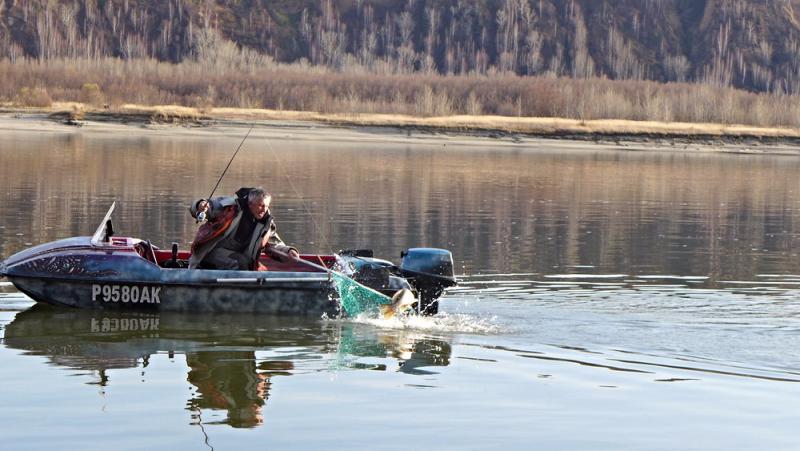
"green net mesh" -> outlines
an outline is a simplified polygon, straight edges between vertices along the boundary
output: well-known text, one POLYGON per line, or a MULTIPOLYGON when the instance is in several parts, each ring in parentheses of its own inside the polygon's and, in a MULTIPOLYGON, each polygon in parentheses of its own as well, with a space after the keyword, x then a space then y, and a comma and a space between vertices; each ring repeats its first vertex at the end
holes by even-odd
POLYGON ((363 313, 367 313, 371 316, 378 316, 380 312, 380 305, 387 305, 391 303, 391 298, 365 286, 360 284, 351 278, 333 271, 331 275, 337 290, 340 302, 342 307, 348 316, 355 317, 363 313))

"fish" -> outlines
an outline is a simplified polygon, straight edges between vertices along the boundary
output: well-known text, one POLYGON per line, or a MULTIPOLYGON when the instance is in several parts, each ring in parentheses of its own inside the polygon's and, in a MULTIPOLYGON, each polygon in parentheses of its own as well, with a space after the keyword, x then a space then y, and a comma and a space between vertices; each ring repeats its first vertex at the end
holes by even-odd
POLYGON ((411 290, 405 288, 397 291, 393 296, 390 304, 380 305, 381 315, 383 319, 390 319, 400 314, 403 314, 410 310, 413 304, 417 302, 417 300, 411 290))

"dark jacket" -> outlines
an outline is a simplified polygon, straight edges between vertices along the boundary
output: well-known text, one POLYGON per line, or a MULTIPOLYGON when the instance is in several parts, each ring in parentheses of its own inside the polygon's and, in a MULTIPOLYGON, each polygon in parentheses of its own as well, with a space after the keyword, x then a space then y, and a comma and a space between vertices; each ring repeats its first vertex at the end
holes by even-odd
MULTIPOLYGON (((199 228, 192 246, 192 254, 189 260, 189 268, 196 269, 208 253, 223 241, 235 233, 243 216, 243 211, 247 206, 247 198, 250 188, 240 188, 233 197, 217 197, 210 199, 198 199, 190 205, 190 214, 197 219, 197 204, 204 200, 208 201, 209 206, 206 217, 207 221, 199 228)), ((295 248, 285 245, 278 235, 276 227, 271 213, 267 211, 265 218, 256 222, 248 245, 243 253, 249 257, 252 262, 256 263, 262 250, 261 245, 263 237, 269 233, 267 251, 275 250, 284 254, 295 248)))

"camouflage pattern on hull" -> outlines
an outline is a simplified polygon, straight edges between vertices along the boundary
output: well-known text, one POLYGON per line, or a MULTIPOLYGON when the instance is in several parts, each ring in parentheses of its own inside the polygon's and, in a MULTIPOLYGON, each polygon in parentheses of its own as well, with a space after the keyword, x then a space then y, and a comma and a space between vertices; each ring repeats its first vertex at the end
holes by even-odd
POLYGON ((309 277, 302 275, 292 282, 285 278, 272 282, 267 277, 247 279, 239 279, 235 282, 223 279, 219 282, 203 284, 192 284, 108 281, 72 280, 19 277, 12 277, 11 280, 18 289, 38 302, 70 307, 89 309, 105 309, 139 311, 165 311, 207 313, 253 313, 279 315, 306 316, 338 315, 338 306, 330 285, 324 277, 309 277))
POLYGON ((324 313, 336 315, 338 303, 334 298, 335 290, 327 272, 301 265, 299 269, 264 271, 208 270, 162 267, 154 249, 141 240, 123 237, 112 237, 109 241, 97 244, 92 242, 90 237, 75 237, 44 244, 21 251, 0 263, 0 274, 12 281, 17 288, 38 302, 78 308, 153 311, 240 313, 261 313, 279 315, 319 316, 324 313))

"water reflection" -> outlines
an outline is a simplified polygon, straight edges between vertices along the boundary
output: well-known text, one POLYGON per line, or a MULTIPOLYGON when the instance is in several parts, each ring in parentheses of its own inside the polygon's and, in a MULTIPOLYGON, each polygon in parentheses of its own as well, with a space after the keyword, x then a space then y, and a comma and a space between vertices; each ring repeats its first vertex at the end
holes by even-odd
MULTIPOLYGON (((295 140, 290 133, 267 139, 255 133, 246 143, 219 190, 230 194, 239 186, 262 182, 275 195, 274 208, 284 238, 306 251, 372 247, 382 256, 395 259, 401 250, 412 245, 450 248, 465 273, 562 272, 573 266, 590 265, 605 273, 699 275, 722 280, 750 280, 758 273, 800 273, 800 220, 800 159, 793 157, 662 152, 623 152, 571 149, 567 152, 545 142, 537 149, 448 148, 422 144, 295 140)), ((219 137, 210 133, 177 137, 157 135, 74 135, 13 133, 0 136, 0 255, 6 256, 32 244, 91 232, 111 201, 117 199, 118 232, 150 239, 160 245, 191 240, 196 227, 183 208, 191 199, 208 194, 241 136, 219 137)))
POLYGON ((256 357, 253 351, 203 351, 186 353, 186 362, 189 367, 188 381, 197 388, 197 394, 190 399, 188 404, 190 410, 206 409, 227 410, 227 418, 223 422, 235 427, 253 427, 264 423, 262 409, 268 397, 271 386, 271 378, 275 375, 289 375, 294 366, 291 361, 270 361, 256 365, 256 357))
POLYGON ((136 314, 99 311, 69 310, 38 304, 16 316, 5 328, 4 346, 32 355, 46 357, 51 365, 92 372, 95 376, 92 382, 105 387, 114 384, 108 370, 146 368, 153 353, 185 354, 188 381, 195 389, 185 407, 194 412, 206 409, 226 411, 226 418, 220 422, 235 427, 255 427, 264 423, 264 406, 274 390, 273 379, 278 376, 290 376, 298 372, 356 370, 400 371, 409 374, 432 374, 432 367, 450 365, 451 346, 445 339, 401 330, 383 330, 362 324, 312 321, 301 318, 277 318, 266 316, 239 315, 136 314))

